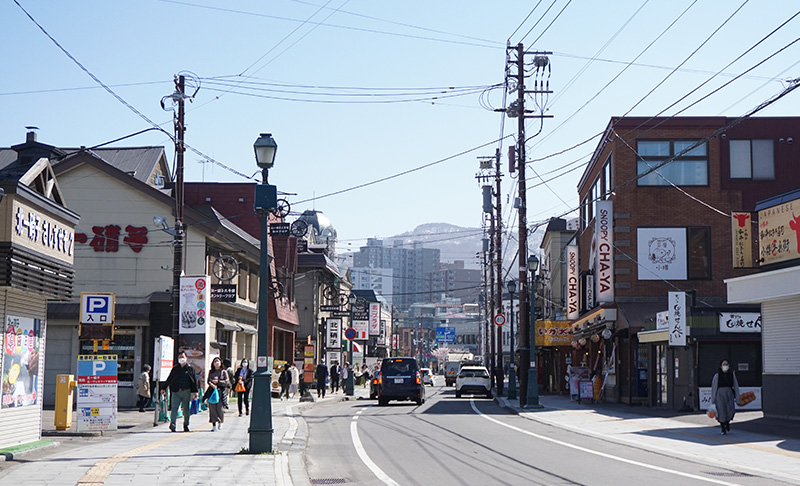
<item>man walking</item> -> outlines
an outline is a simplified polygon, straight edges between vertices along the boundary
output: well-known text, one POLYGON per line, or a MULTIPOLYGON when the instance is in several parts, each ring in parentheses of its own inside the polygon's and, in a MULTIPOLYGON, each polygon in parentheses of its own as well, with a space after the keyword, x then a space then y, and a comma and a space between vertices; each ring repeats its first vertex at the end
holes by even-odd
POLYGON ((323 361, 318 364, 316 371, 316 378, 317 384, 316 386, 318 398, 324 398, 326 391, 326 382, 329 373, 327 365, 323 361))
POLYGON ((176 432, 176 424, 179 404, 183 411, 183 428, 184 432, 189 432, 190 409, 189 404, 190 400, 197 398, 198 389, 196 376, 193 368, 187 362, 187 356, 182 350, 178 355, 178 366, 173 367, 165 383, 165 387, 169 387, 171 394, 171 406, 170 423, 169 428, 172 432, 176 432))
POLYGON ((334 361, 333 365, 330 368, 330 381, 331 389, 332 393, 336 393, 338 391, 340 382, 340 367, 338 361, 334 361))

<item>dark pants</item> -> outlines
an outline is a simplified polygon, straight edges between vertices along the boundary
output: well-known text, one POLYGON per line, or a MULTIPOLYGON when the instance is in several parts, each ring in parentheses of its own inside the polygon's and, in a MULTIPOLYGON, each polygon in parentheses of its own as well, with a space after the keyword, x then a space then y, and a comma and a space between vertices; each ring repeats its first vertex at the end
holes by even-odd
POLYGON ((289 398, 289 390, 290 384, 280 384, 281 388, 280 396, 283 397, 287 399, 289 398))
POLYGON ((150 397, 143 396, 139 395, 136 396, 138 397, 136 406, 140 411, 144 411, 145 408, 149 406, 151 401, 150 397))
POLYGON ((237 392, 238 402, 238 409, 240 416, 242 413, 242 407, 244 403, 245 412, 249 415, 249 389, 244 392, 237 392))
POLYGON ((340 380, 338 375, 336 376, 331 376, 330 380, 331 384, 331 388, 332 392, 336 392, 339 388, 339 384, 340 380))
POLYGON ((318 378, 316 388, 318 395, 324 398, 325 396, 326 391, 326 387, 325 380, 319 380, 318 378))

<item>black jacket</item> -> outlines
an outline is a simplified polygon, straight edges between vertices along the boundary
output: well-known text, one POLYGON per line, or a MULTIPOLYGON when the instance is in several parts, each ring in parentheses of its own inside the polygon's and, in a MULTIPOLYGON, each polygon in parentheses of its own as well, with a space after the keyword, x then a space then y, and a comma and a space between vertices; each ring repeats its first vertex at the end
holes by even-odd
POLYGON ((197 393, 198 389, 196 375, 192 366, 187 363, 185 366, 177 365, 173 367, 164 385, 169 388, 171 392, 175 392, 179 391, 178 381, 179 375, 184 374, 187 379, 188 377, 189 388, 192 393, 197 393))
MULTIPOLYGON (((248 392, 251 390, 253 383, 253 371, 249 366, 246 370, 244 379, 243 380, 246 392, 248 392)), ((236 370, 234 374, 234 379, 232 383, 231 382, 231 387, 235 388, 239 378, 242 368, 240 365, 236 370)))

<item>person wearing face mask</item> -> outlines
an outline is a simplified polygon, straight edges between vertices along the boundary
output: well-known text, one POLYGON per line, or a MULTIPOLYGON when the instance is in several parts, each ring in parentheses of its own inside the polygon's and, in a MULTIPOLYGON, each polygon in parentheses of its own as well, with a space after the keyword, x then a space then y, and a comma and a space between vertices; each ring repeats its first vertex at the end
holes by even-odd
POLYGON ((190 432, 189 428, 190 412, 189 403, 191 399, 196 399, 198 390, 196 374, 193 368, 188 363, 186 353, 182 351, 178 354, 178 361, 179 365, 173 367, 165 383, 165 387, 169 387, 171 394, 171 406, 170 423, 169 428, 172 432, 176 432, 176 426, 178 407, 180 406, 183 411, 183 428, 184 432, 190 432))
POLYGON ((235 379, 233 386, 238 388, 237 392, 238 400, 238 406, 239 416, 242 417, 242 408, 244 403, 245 414, 249 416, 249 396, 253 383, 253 372, 249 365, 247 358, 241 360, 241 364, 237 368, 234 374, 235 379), (243 387, 245 391, 239 391, 243 387), (242 387, 238 386, 241 381, 242 387))
POLYGON ((722 435, 726 435, 730 430, 730 421, 734 418, 736 401, 739 394, 739 388, 738 381, 727 360, 723 359, 720 363, 719 369, 712 379, 712 386, 711 399, 712 403, 716 408, 716 418, 720 425, 722 435))

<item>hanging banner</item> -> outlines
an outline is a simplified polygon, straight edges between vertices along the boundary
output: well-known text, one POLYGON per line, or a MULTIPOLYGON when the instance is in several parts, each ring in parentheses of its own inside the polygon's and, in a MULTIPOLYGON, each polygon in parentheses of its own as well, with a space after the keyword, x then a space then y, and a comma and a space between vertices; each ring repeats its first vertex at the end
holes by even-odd
POLYGON ((4 345, 2 373, 2 408, 23 407, 37 404, 39 389, 41 336, 42 328, 42 321, 38 319, 10 316, 6 316, 4 332, 4 345))
POLYGON ((613 204, 610 200, 596 201, 595 232, 597 240, 596 285, 597 295, 595 296, 598 303, 610 302, 614 302, 614 263, 613 240, 613 204))
POLYGON ((180 302, 179 306, 180 318, 180 327, 179 332, 182 334, 205 334, 208 318, 210 298, 210 293, 209 278, 206 276, 196 276, 192 277, 180 277, 180 302))
POLYGON ((384 320, 380 320, 380 324, 379 326, 380 332, 377 341, 377 345, 380 346, 385 346, 386 344, 386 321, 384 320))
POLYGON ((336 349, 341 349, 342 320, 338 318, 328 318, 326 321, 326 347, 331 350, 336 349))
POLYGON ((687 329, 686 325, 687 319, 687 315, 686 292, 668 292, 668 299, 669 344, 669 346, 685 346, 687 329))
POLYGON ((594 292, 594 275, 586 275, 584 278, 584 283, 586 298, 586 308, 589 310, 593 309, 595 305, 594 292))
POLYGON ((579 283, 579 261, 578 246, 569 244, 566 248, 567 276, 567 285, 566 289, 567 305, 567 319, 574 320, 579 317, 580 304, 579 283))
POLYGON ((357 334, 355 338, 357 340, 367 340, 369 336, 369 320, 354 320, 352 326, 355 330, 357 334))
POLYGON ((369 308, 369 336, 378 336, 380 333, 380 303, 370 303, 369 308))
POLYGON ((758 211, 759 250, 762 264, 766 265, 800 258, 800 198, 758 211))
POLYGON ((753 246, 751 227, 752 223, 751 213, 747 212, 733 212, 731 217, 732 229, 733 268, 753 268, 753 254, 752 250, 753 246))

